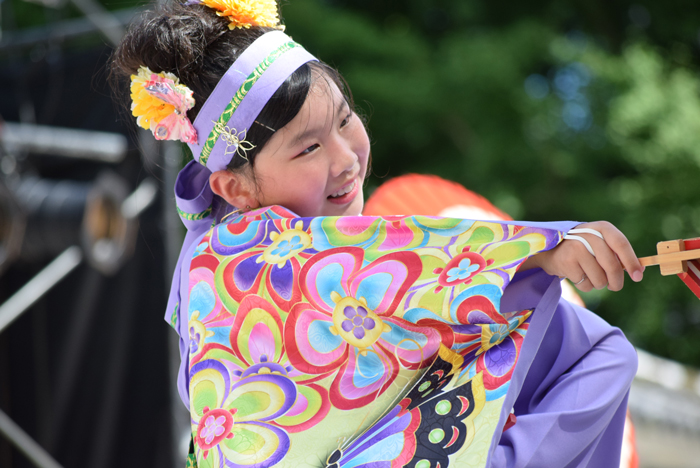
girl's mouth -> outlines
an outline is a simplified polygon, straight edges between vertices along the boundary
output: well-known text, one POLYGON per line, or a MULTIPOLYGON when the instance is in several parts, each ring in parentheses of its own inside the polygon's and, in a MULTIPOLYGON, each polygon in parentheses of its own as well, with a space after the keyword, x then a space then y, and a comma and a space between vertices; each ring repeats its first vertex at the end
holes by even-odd
POLYGON ((345 204, 351 202, 355 198, 358 193, 359 189, 359 185, 356 179, 350 184, 326 198, 331 202, 337 204, 345 204))

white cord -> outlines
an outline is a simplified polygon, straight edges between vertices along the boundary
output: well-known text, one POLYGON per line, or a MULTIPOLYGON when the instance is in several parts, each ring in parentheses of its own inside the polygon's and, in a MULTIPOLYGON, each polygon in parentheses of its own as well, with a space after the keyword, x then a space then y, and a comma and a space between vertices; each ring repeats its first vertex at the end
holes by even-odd
POLYGON ((602 234, 598 231, 590 228, 577 228, 579 229, 574 229, 570 230, 567 234, 591 234, 596 236, 604 240, 604 238, 602 234))
POLYGON ((578 229, 572 229, 564 236, 564 240, 575 240, 581 242, 592 256, 595 257, 595 254, 589 242, 584 238, 573 234, 589 234, 594 235, 604 240, 603 235, 598 231, 593 229, 587 228, 580 228, 578 229))

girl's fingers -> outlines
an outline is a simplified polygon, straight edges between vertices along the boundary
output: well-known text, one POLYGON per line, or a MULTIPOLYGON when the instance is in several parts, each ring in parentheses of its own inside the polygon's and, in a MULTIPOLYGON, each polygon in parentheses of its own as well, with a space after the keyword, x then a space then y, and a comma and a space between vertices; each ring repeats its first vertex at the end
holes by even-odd
MULTIPOLYGON (((579 265, 587 277, 587 282, 590 282, 593 288, 598 289, 604 289, 608 284, 608 278, 604 269, 600 265, 597 259, 586 252, 586 255, 581 255, 579 258, 579 265)), ((585 281, 582 285, 586 284, 585 281)))
POLYGON ((600 289, 607 287, 612 291, 619 291, 624 285, 624 266, 634 281, 641 280, 643 269, 630 244, 624 235, 611 224, 606 222, 595 222, 580 225, 576 227, 579 231, 570 231, 572 235, 561 244, 551 251, 541 253, 538 257, 538 265, 550 274, 568 278, 580 291, 587 292, 593 288, 600 289), (598 231, 591 234, 591 230, 598 231), (588 249, 587 244, 593 254, 588 249))
POLYGON ((610 248, 619 259, 619 261, 634 281, 638 282, 642 280, 644 268, 640 263, 632 247, 626 237, 614 226, 610 225, 611 229, 607 229, 603 234, 606 242, 610 248))
MULTIPOLYGON (((606 254, 602 251, 611 251, 618 260, 617 264, 609 260, 607 256, 602 264, 605 269, 614 273, 610 279, 612 290, 618 290, 622 287, 623 279, 619 282, 617 280, 618 275, 617 270, 619 263, 626 269, 631 278, 636 282, 642 280, 644 268, 640 263, 631 245, 623 233, 610 223, 601 221, 601 222, 588 223, 577 227, 585 227, 598 230, 603 236, 606 246, 601 245, 600 239, 594 244, 594 250, 598 256, 600 251, 602 256, 606 254)), ((591 241, 596 236, 588 235, 585 237, 591 241)))
POLYGON ((579 268, 580 272, 576 274, 572 273, 571 276, 566 277, 571 283, 575 287, 579 290, 583 292, 588 292, 593 289, 593 285, 586 275, 584 274, 583 270, 579 268))
POLYGON ((587 236, 590 237, 589 241, 592 245, 596 255, 595 260, 602 269, 606 277, 607 285, 608 289, 612 291, 617 291, 621 290, 624 284, 624 271, 618 257, 610 247, 607 242, 594 236, 587 236))

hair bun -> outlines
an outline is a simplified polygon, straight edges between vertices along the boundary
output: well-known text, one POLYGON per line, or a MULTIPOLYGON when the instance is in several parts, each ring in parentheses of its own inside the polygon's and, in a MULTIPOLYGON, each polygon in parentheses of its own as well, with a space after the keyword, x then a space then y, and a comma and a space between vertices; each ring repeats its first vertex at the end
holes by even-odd
MULTIPOLYGON (((186 114, 192 121, 220 79, 241 52, 247 48, 257 37, 272 29, 268 27, 254 26, 229 29, 230 18, 218 15, 218 11, 201 4, 188 5, 176 1, 161 5, 145 13, 130 25, 122 41, 112 55, 110 79, 113 87, 120 96, 118 100, 124 103, 131 101, 122 92, 127 88, 131 75, 135 75, 142 66, 156 73, 169 73, 178 78, 179 82, 191 89, 196 103, 186 114)), ((259 0, 250 3, 263 3, 259 0)))

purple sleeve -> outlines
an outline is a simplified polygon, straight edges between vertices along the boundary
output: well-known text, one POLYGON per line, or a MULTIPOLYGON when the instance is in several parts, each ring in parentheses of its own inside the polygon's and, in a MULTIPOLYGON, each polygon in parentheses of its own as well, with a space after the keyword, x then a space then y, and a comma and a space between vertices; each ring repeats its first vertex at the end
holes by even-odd
POLYGON ((542 467, 579 467, 618 468, 629 389, 637 367, 637 353, 619 329, 612 327, 591 312, 561 300, 525 379, 514 406, 517 423, 503 434, 491 458, 491 468, 542 467))
POLYGON ((205 235, 208 229, 202 231, 189 231, 186 236, 174 274, 168 301, 166 316, 167 322, 170 311, 176 311, 175 329, 179 336, 180 364, 177 381, 178 392, 185 407, 189 410, 189 341, 188 320, 189 298, 189 273, 191 260, 201 237, 205 235))

